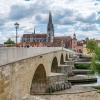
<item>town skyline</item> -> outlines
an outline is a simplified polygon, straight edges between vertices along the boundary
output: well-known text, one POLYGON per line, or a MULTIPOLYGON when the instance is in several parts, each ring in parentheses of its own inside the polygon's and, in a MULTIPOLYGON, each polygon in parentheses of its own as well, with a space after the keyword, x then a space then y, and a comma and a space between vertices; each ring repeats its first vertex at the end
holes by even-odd
POLYGON ((13 1, 11 0, 5 1, 7 0, 1 0, 0 5, 1 5, 0 10, 1 10, 0 17, 0 37, 3 37, 0 39, 0 43, 3 43, 7 38, 11 37, 15 40, 14 35, 15 37, 15 28, 14 23, 16 22, 20 23, 18 32, 20 36, 21 35, 25 33, 30 33, 34 32, 34 26, 36 29, 36 33, 47 33, 47 29, 48 15, 50 10, 52 14, 52 15, 55 32, 55 35, 58 36, 72 36, 74 33, 75 32, 78 39, 84 39, 87 37, 91 38, 100 39, 100 10, 99 6, 100 4, 100 0, 83 0, 85 1, 79 0, 71 0, 73 1, 68 0, 64 0, 60 1, 56 0, 49 0, 44 2, 43 0, 39 1, 40 0, 17 0, 13 1))

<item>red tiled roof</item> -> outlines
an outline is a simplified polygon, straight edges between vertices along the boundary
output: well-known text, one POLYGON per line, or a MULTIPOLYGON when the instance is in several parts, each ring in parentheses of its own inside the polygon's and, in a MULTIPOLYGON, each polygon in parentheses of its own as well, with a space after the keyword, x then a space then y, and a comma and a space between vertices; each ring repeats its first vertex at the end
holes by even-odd
POLYGON ((54 39, 61 39, 59 40, 68 39, 73 39, 69 36, 61 36, 57 37, 54 37, 54 39))
POLYGON ((16 44, 18 45, 16 46, 29 46, 27 45, 32 46, 38 46, 43 45, 41 46, 46 46, 46 43, 42 42, 21 42, 16 44))
POLYGON ((72 39, 70 36, 62 36, 58 37, 54 37, 54 40, 53 45, 56 47, 62 46, 62 40, 64 45, 65 43, 65 47, 70 47, 72 39))
POLYGON ((100 42, 100 40, 97 40, 95 41, 100 42))
POLYGON ((63 39, 64 43, 66 41, 71 41, 73 39, 69 36, 63 36, 59 37, 54 37, 54 42, 61 42, 63 39))
POLYGON ((23 34, 23 38, 34 38, 32 37, 39 38, 46 38, 47 36, 47 34, 23 34))

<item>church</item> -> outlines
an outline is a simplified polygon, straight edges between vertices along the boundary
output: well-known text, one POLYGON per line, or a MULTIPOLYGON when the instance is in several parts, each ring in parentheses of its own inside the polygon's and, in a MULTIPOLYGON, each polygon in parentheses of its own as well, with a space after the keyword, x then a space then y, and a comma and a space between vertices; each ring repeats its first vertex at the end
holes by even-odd
POLYGON ((34 31, 32 34, 23 34, 21 41, 22 42, 18 44, 21 46, 28 47, 32 46, 30 47, 46 47, 44 46, 49 47, 62 47, 62 46, 66 48, 71 49, 77 52, 82 53, 83 49, 82 51, 83 44, 81 43, 83 42, 77 41, 76 35, 74 32, 73 37, 69 36, 62 36, 56 37, 54 34, 54 27, 52 19, 52 15, 50 11, 49 14, 49 15, 47 27, 47 33, 45 34, 43 33, 39 34, 35 32, 35 28, 34 31))

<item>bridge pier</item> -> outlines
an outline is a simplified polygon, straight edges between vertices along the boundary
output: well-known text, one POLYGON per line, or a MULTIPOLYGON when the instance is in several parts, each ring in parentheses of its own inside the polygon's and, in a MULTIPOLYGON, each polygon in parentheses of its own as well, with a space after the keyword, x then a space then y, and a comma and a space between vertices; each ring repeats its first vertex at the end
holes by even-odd
POLYGON ((52 90, 52 92, 59 91, 71 88, 71 82, 70 84, 67 80, 67 75, 60 73, 51 73, 51 74, 48 78, 48 87, 46 92, 50 93, 49 92, 51 93, 52 90))
POLYGON ((71 82, 70 84, 67 80, 67 75, 60 73, 51 73, 51 75, 47 77, 46 83, 43 83, 39 82, 38 84, 38 82, 34 84, 32 84, 32 88, 34 89, 32 89, 30 94, 32 95, 35 94, 39 94, 52 93, 56 91, 59 91, 71 88, 71 82))
POLYGON ((72 61, 65 61, 64 64, 62 64, 58 65, 57 73, 58 72, 59 73, 63 73, 67 75, 67 76, 71 76, 75 73, 73 73, 74 66, 74 62, 72 61))

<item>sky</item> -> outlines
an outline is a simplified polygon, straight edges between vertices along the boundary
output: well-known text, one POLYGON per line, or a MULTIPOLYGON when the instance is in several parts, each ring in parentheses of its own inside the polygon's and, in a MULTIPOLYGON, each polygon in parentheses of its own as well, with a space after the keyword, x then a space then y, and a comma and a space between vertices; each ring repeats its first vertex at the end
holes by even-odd
POLYGON ((92 38, 99 39, 100 41, 100 0, 0 0, 0 43, 2 43, 5 41, 9 38, 15 40, 15 28, 14 23, 18 22, 19 24, 18 34, 19 38, 19 40, 23 33, 24 34, 29 34, 33 32, 34 32, 34 26, 36 30, 36 33, 47 33, 47 29, 48 17, 49 11, 51 11, 52 15, 55 33, 55 36, 72 36, 75 32, 76 34, 76 35, 79 40, 84 39, 87 37, 92 38))

